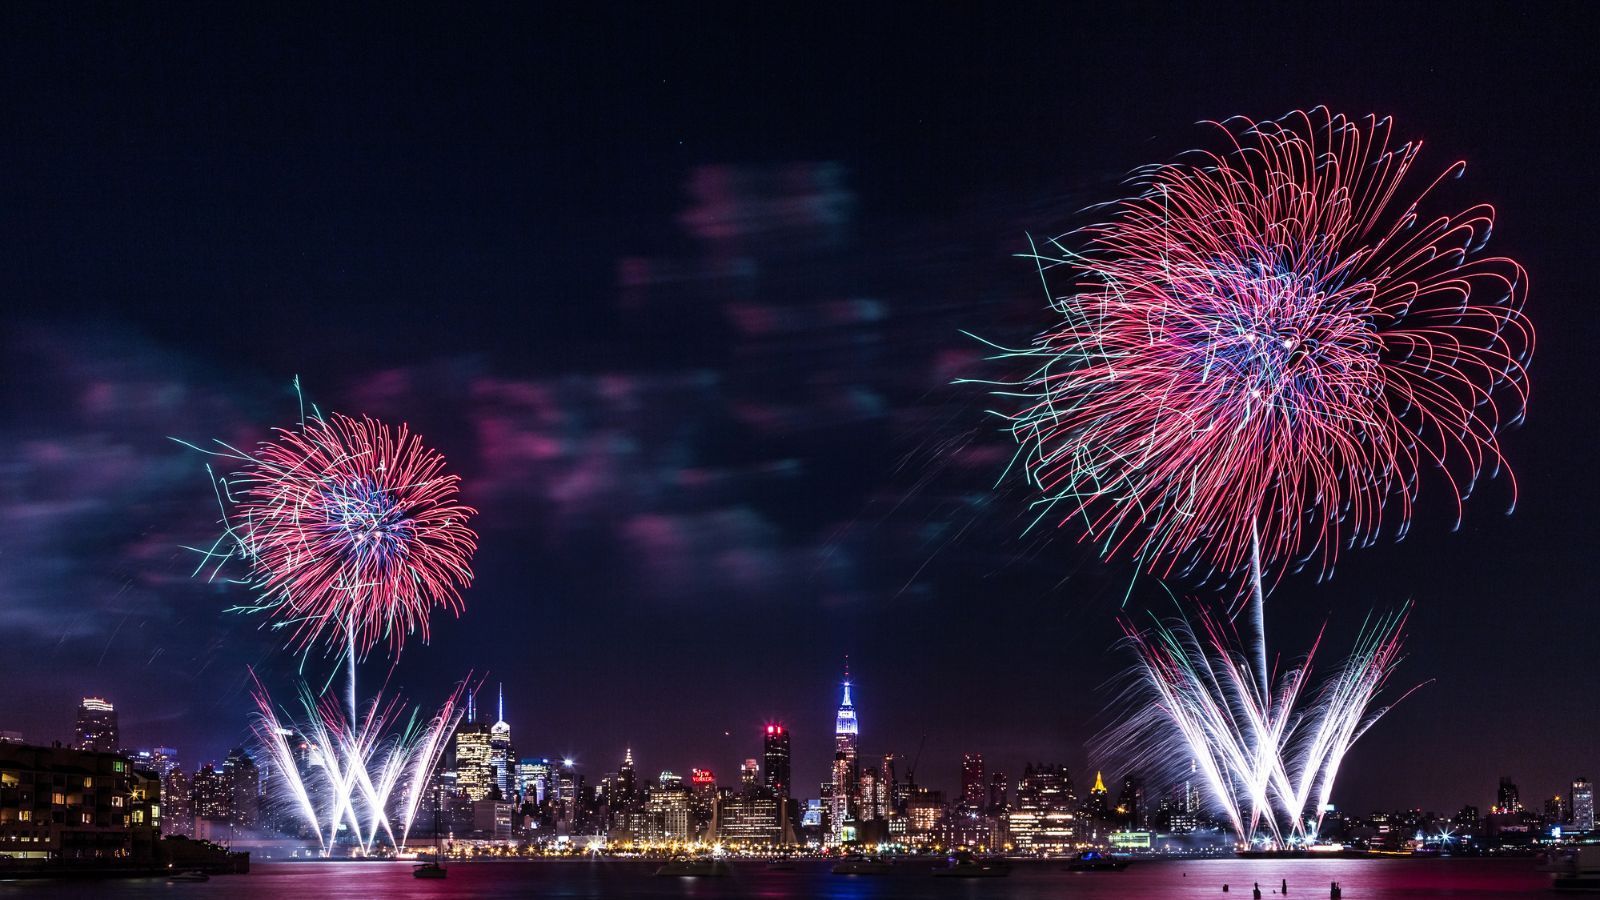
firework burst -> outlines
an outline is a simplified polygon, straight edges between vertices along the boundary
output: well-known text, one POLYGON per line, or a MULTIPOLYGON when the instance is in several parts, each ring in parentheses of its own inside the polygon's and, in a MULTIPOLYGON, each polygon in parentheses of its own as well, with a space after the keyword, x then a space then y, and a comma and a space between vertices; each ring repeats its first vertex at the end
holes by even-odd
POLYGON ((1107 555, 1132 554, 1156 575, 1190 563, 1229 572, 1314 559, 1326 575, 1342 547, 1370 542, 1388 522, 1403 535, 1420 488, 1419 469, 1436 466, 1449 482, 1457 509, 1482 474, 1504 471, 1497 430, 1522 416, 1533 333, 1522 312, 1527 276, 1512 259, 1475 256, 1489 236, 1495 211, 1481 204, 1451 215, 1423 210, 1441 182, 1464 171, 1459 162, 1414 193, 1407 190, 1421 142, 1391 146, 1391 120, 1355 121, 1320 110, 1262 123, 1239 119, 1217 124, 1227 148, 1141 171, 1138 195, 1111 206, 1107 220, 1067 237, 1085 249, 1072 253, 1062 238, 1036 255, 1042 272, 1070 268, 1073 292, 1050 300, 1061 321, 1020 355, 1039 365, 1011 394, 1024 402, 1009 418, 1022 469, 1039 493, 1040 514, 1061 523, 1076 519, 1107 555))
POLYGON ((255 603, 243 608, 266 613, 276 627, 290 629, 290 644, 301 653, 320 645, 362 657, 383 639, 396 654, 411 633, 427 639, 429 614, 438 606, 460 614, 462 590, 471 580, 470 560, 476 548, 476 536, 467 523, 475 511, 457 501, 459 477, 444 472, 444 456, 427 448, 403 425, 396 429, 374 419, 334 415, 309 417, 298 429, 279 429, 275 440, 261 444, 253 454, 223 453, 245 462, 242 470, 222 480, 227 526, 222 540, 207 552, 207 561, 233 552, 250 562, 255 603))

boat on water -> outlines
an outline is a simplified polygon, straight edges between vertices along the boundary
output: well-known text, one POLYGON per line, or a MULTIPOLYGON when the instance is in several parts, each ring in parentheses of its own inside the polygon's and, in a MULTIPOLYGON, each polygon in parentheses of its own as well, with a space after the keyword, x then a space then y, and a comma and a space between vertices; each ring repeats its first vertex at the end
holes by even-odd
POLYGON ((1600 893, 1600 846, 1579 846, 1568 854, 1550 858, 1544 868, 1551 873, 1551 888, 1558 892, 1581 893, 1600 893))
POLYGON ((1108 856, 1094 850, 1089 850, 1081 853, 1067 864, 1067 871, 1082 872, 1123 871, 1131 864, 1129 860, 1108 856))
POLYGON ((205 872, 198 870, 188 870, 170 875, 167 880, 170 882, 204 882, 209 881, 210 876, 205 872))
POLYGON ((721 877, 730 874, 732 868, 723 860, 704 858, 684 858, 672 860, 658 867, 653 875, 660 876, 697 877, 721 877))
POLYGON ((960 852, 950 856, 943 867, 935 867, 932 871, 933 877, 982 878, 1007 877, 1012 873, 1009 861, 995 857, 978 857, 968 852, 960 852))
POLYGON ((439 861, 434 861, 413 866, 413 877, 421 879, 439 879, 446 878, 448 874, 447 870, 439 861))
POLYGON ((831 870, 832 874, 851 875, 876 875, 889 874, 893 869, 892 864, 880 858, 863 856, 850 856, 841 860, 833 866, 831 870))

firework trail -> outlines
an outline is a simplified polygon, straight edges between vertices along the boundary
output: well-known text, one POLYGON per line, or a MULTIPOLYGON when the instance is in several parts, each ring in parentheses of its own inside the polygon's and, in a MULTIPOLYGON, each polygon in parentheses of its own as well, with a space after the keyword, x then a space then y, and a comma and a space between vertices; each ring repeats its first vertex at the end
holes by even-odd
MULTIPOLYGON (((1443 182, 1465 171, 1458 161, 1427 183, 1410 178, 1422 142, 1394 143, 1392 119, 1353 120, 1322 108, 1260 123, 1238 118, 1215 124, 1222 146, 1138 171, 1136 195, 1103 208, 1105 219, 1031 253, 1047 286, 1055 269, 1070 271, 1071 291, 1049 299, 1060 320, 1025 350, 996 349, 1033 367, 1022 380, 994 386, 1013 408, 1003 413, 1019 448, 1013 463, 1036 489, 1037 520, 1076 524, 1104 557, 1128 556, 1153 575, 1243 576, 1253 652, 1238 660, 1223 632, 1167 631, 1135 643, 1152 693, 1193 750, 1217 761, 1213 788, 1241 835, 1255 831, 1270 793, 1299 799, 1308 771, 1324 795, 1345 749, 1363 731, 1371 672, 1389 670, 1358 653, 1317 707, 1291 715, 1306 671, 1297 669, 1291 696, 1275 696, 1265 649, 1265 594, 1287 569, 1307 566, 1331 576, 1340 548, 1370 545, 1383 533, 1406 534, 1426 467, 1442 472, 1458 515, 1480 477, 1506 472, 1514 505, 1516 486, 1499 451, 1498 431, 1522 418, 1534 336, 1522 311, 1528 279, 1512 259, 1479 256, 1493 226, 1494 210, 1481 204, 1450 214, 1425 210, 1443 182), (1286 741, 1311 757, 1282 772, 1286 741)), ((1267 824, 1276 839, 1295 827, 1267 824)))

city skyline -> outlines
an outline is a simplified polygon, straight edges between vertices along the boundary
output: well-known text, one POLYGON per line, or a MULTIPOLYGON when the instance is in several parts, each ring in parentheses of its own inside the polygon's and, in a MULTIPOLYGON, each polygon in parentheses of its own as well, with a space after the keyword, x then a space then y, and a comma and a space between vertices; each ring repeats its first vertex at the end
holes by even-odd
MULTIPOLYGON (((505 714, 504 683, 496 683, 494 723, 480 720, 475 697, 489 688, 482 682, 462 700, 465 710, 451 740, 454 753, 463 735, 473 736, 471 763, 484 766, 484 781, 459 784, 475 800, 484 797, 492 786, 509 795, 525 764, 542 764, 599 779, 621 758, 625 767, 641 768, 634 763, 635 747, 645 750, 645 772, 657 766, 646 743, 626 742, 617 756, 601 751, 569 751, 554 757, 524 755, 510 742, 511 726, 505 714)), ((175 769, 191 777, 203 769, 225 770, 241 751, 256 759, 270 755, 250 733, 217 756, 186 756, 174 747, 154 745, 147 740, 121 741, 115 704, 101 696, 88 696, 79 703, 72 740, 36 736, 0 727, 0 743, 29 744, 122 753, 165 778, 175 769)), ((981 748, 973 748, 950 760, 932 760, 911 772, 918 784, 949 798, 950 805, 968 805, 975 790, 992 806, 994 785, 985 776, 985 770, 1002 779, 1008 770, 1019 774, 1003 783, 1005 791, 1014 793, 1036 766, 1061 766, 1064 778, 1081 780, 1094 771, 1093 785, 1109 770, 1126 791, 1128 778, 1143 785, 1147 779, 1144 772, 1068 762, 1071 752, 999 764, 981 748)), ((765 720, 749 728, 749 753, 738 758, 674 760, 660 768, 663 775, 708 772, 722 785, 734 784, 742 765, 757 762, 756 777, 760 786, 798 799, 827 801, 825 793, 834 773, 832 765, 819 771, 817 781, 794 775, 791 746, 793 729, 786 722, 765 720), (779 758, 793 790, 775 788, 769 764, 779 758), (820 783, 823 791, 807 791, 804 785, 820 783)), ((1502 812, 1534 808, 1521 802, 1520 779, 1501 773, 1495 789, 1488 778, 1452 803, 1502 812)), ((1594 822, 1592 786, 1581 764, 1577 774, 1552 785, 1538 785, 1532 796, 1548 798, 1552 786, 1574 822, 1594 822)), ((847 672, 834 686, 843 692, 833 719, 830 748, 837 754, 842 734, 859 734, 851 690, 857 688, 847 672)), ((1416 810, 1448 815, 1456 808, 1450 802, 1436 808, 1397 795, 1369 808, 1334 804, 1342 815, 1365 815, 1370 812, 1416 810)), ((1200 792, 1198 786, 1186 781, 1151 785, 1155 793, 1143 795, 1149 809, 1160 799, 1200 792)), ((861 755, 881 759, 887 756, 916 765, 900 747, 861 755)), ((1495 772, 1515 771, 1518 767, 1513 759, 1495 767, 1495 772)))

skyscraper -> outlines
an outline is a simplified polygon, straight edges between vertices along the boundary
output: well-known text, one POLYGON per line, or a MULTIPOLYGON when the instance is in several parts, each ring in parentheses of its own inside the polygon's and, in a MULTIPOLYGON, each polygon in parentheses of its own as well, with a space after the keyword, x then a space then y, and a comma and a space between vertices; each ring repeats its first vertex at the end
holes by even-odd
POLYGON ((792 788, 791 773, 791 759, 790 736, 786 728, 780 723, 766 725, 763 748, 764 762, 763 782, 765 787, 781 797, 788 796, 792 788))
POLYGON ((163 831, 164 835, 192 837, 194 833, 193 787, 189 778, 180 767, 174 767, 162 780, 160 798, 163 815, 163 831))
POLYGON ((222 787, 227 796, 227 817, 230 824, 239 829, 253 829, 259 824, 260 798, 260 783, 259 770, 254 761, 243 748, 234 748, 225 759, 221 772, 222 787))
POLYGON ((476 721, 475 698, 469 693, 466 719, 458 726, 454 739, 453 753, 456 789, 470 801, 475 802, 488 798, 495 783, 496 774, 491 764, 491 728, 476 721))
POLYGON ((836 714, 835 731, 835 758, 829 795, 830 805, 830 839, 834 846, 847 840, 847 829, 860 807, 858 793, 858 724, 850 693, 851 687, 847 664, 841 704, 836 714))
POLYGON ((1594 796, 1592 784, 1586 777, 1578 776, 1572 783, 1570 806, 1571 826, 1573 830, 1586 832, 1594 830, 1594 796))
POLYGON ((110 702, 101 697, 83 697, 78 708, 74 743, 74 749, 115 753, 120 751, 120 742, 116 710, 110 702))
POLYGON ((230 816, 231 798, 226 787, 221 773, 215 770, 211 763, 205 763, 195 774, 192 780, 193 813, 194 819, 204 819, 226 824, 230 816))
POLYGON ((502 800, 511 801, 515 787, 514 752, 511 742, 511 732, 509 724, 505 721, 504 710, 503 683, 498 690, 497 719, 490 730, 488 763, 493 772, 493 780, 500 793, 502 800))
POLYGON ((984 780, 984 763, 981 753, 965 753, 962 762, 962 781, 961 802, 968 810, 981 811, 986 807, 986 786, 984 780))
POLYGON ((1513 782, 1510 776, 1501 776, 1497 796, 1497 801, 1493 808, 1492 812, 1498 814, 1509 814, 1521 812, 1523 808, 1521 803, 1517 785, 1513 782))

